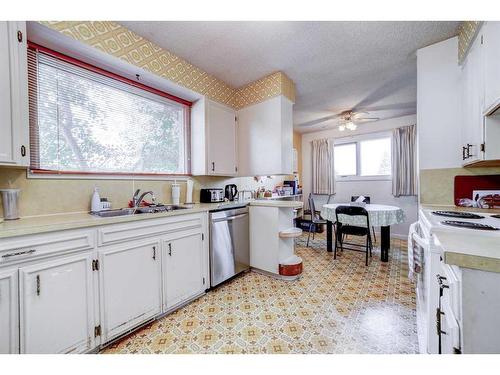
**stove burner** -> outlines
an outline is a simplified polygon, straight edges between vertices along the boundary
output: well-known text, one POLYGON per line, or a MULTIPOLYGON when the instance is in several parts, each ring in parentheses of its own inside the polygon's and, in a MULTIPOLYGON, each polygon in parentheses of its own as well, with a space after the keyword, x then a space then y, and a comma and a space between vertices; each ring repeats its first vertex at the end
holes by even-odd
POLYGON ((495 218, 500 219, 500 215, 494 214, 496 215, 491 215, 492 218, 495 218))
POLYGON ((472 213, 466 212, 446 211, 433 211, 432 213, 435 215, 449 217, 467 219, 481 219, 485 217, 472 213))
POLYGON ((470 222, 458 221, 447 220, 440 222, 445 225, 463 228, 473 229, 486 230, 500 230, 500 229, 489 225, 482 224, 470 222))

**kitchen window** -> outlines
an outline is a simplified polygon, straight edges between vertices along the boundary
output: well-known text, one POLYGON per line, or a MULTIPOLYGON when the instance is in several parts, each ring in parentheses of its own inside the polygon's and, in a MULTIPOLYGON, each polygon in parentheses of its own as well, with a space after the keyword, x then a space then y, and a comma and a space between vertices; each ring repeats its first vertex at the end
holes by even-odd
POLYGON ((69 58, 39 47, 29 49, 30 144, 31 148, 31 173, 66 174, 134 174, 181 175, 189 173, 189 113, 190 103, 183 100, 69 58))
POLYGON ((355 141, 336 144, 334 148, 334 163, 335 173, 339 181, 346 180, 385 179, 390 179, 391 175, 391 138, 388 136, 360 139, 355 141))

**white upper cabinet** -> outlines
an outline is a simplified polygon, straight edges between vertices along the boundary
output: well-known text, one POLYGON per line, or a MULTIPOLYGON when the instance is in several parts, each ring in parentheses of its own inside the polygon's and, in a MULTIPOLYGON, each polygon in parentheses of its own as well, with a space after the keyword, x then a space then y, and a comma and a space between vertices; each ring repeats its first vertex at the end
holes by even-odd
POLYGON ((235 111, 231 108, 204 98, 194 103, 191 112, 191 171, 193 175, 207 175, 234 176, 237 172, 236 145, 236 116, 235 111))
POLYGON ((146 239, 141 241, 137 241, 100 250, 99 262, 100 284, 101 320, 103 343, 152 318, 161 312, 161 276, 160 243, 155 239, 146 239))
POLYGON ((79 353, 88 351, 94 347, 94 297, 91 253, 85 254, 24 267, 19 269, 20 288, 20 337, 21 353, 79 353))
POLYGON ((25 22, 12 22, 0 21, 0 62, 0 165, 8 165, 29 166, 29 140, 28 107, 27 64, 27 47, 25 22))
POLYGON ((19 347, 18 343, 19 339, 18 306, 18 272, 16 268, 15 270, 5 271, 0 272, 0 354, 19 353, 19 347))
POLYGON ((484 139, 483 131, 484 123, 483 109, 484 103, 484 70, 483 59, 484 53, 481 39, 481 34, 479 34, 470 49, 462 67, 462 75, 461 79, 462 85, 462 100, 461 104, 462 118, 461 132, 462 140, 462 159, 464 165, 476 162, 484 158, 482 147, 484 139))
POLYGON ((284 96, 278 96, 244 108, 238 111, 237 115, 238 121, 238 149, 239 175, 244 176, 273 175, 293 174, 293 103, 284 96))
POLYGON ((500 105, 500 26, 500 22, 490 21, 484 25, 481 31, 483 39, 484 59, 485 85, 485 91, 484 112, 488 113, 500 105))

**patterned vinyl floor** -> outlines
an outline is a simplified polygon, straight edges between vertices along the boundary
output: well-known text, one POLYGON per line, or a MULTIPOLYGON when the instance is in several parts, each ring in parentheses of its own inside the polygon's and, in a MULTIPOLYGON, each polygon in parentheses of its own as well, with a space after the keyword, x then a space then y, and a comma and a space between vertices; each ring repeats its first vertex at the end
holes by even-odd
POLYGON ((364 254, 346 250, 334 262, 332 254, 326 252, 326 242, 324 236, 318 234, 309 248, 305 247, 305 235, 297 240, 297 252, 304 262, 304 275, 297 281, 281 281, 253 272, 246 273, 212 291, 185 307, 149 325, 106 349, 105 353, 352 353, 418 353, 414 288, 407 277, 406 241, 392 239, 389 263, 381 263, 379 250, 375 249, 369 267, 364 266, 364 254))

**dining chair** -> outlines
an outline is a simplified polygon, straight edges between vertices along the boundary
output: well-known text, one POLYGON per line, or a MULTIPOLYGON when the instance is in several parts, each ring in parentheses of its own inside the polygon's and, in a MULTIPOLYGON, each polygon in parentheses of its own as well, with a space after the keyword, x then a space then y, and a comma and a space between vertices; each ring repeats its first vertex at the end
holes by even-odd
POLYGON ((336 259, 338 245, 340 245, 340 250, 343 251, 344 249, 365 252, 366 254, 365 265, 368 266, 368 257, 372 255, 372 245, 370 227, 368 211, 365 208, 357 206, 341 206, 336 207, 335 211, 336 215, 336 219, 334 259, 336 259), (366 236, 366 244, 364 245, 353 243, 344 242, 344 236, 347 235, 360 236, 362 237, 366 236), (360 226, 348 224, 343 224, 339 215, 343 215, 351 217, 357 217, 361 218, 360 222, 360 226), (354 247, 344 247, 345 244, 349 245, 354 247))
MULTIPOLYGON (((311 197, 312 197, 316 205, 316 201, 320 201, 319 206, 321 207, 325 204, 329 204, 332 198, 333 198, 333 194, 319 194, 309 193, 308 201, 311 197)), ((303 213, 305 215, 310 215, 311 213, 310 206, 309 209, 304 210, 303 213)), ((321 211, 316 211, 317 214, 321 213, 319 212, 321 211)))
MULTIPOLYGON (((363 202, 367 204, 370 204, 370 197, 368 196, 362 196, 364 197, 363 202)), ((373 237, 373 241, 376 242, 377 242, 376 237, 375 230, 373 226, 372 227, 373 237)), ((359 197, 360 196, 351 196, 351 202, 355 202, 359 197)))
MULTIPOLYGON (((308 199, 309 206, 311 218, 311 222, 309 223, 308 234, 307 245, 305 246, 309 247, 309 243, 311 234, 311 232, 314 225, 314 231, 316 230, 316 225, 322 225, 327 223, 327 221, 323 219, 321 219, 320 214, 316 211, 315 207, 315 203, 313 197, 310 195, 308 199)), ((313 240, 314 238, 314 234, 315 234, 313 231, 313 240)))

